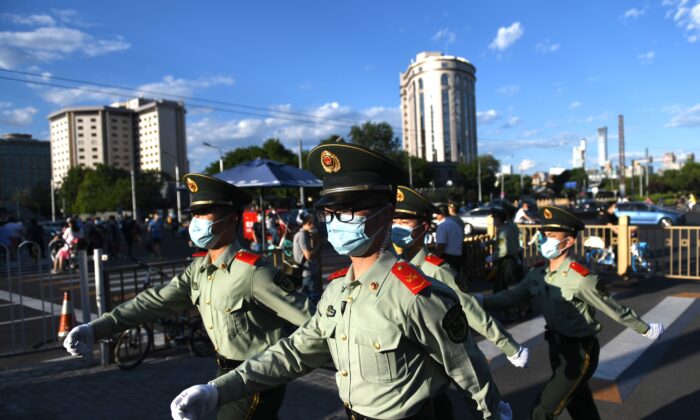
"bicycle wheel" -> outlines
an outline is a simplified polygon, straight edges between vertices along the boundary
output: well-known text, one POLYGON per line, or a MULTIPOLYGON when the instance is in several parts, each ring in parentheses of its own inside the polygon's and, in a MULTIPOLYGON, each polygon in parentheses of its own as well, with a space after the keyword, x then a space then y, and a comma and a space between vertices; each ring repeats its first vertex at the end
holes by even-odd
POLYGON ((197 318, 190 323, 190 331, 189 344, 190 348, 195 355, 201 357, 209 357, 215 355, 215 349, 208 335, 201 319, 197 318))
POLYGON ((152 342, 152 334, 150 328, 144 325, 138 325, 121 333, 116 343, 114 350, 114 358, 118 367, 124 370, 129 370, 134 368, 141 363, 149 352, 152 342))

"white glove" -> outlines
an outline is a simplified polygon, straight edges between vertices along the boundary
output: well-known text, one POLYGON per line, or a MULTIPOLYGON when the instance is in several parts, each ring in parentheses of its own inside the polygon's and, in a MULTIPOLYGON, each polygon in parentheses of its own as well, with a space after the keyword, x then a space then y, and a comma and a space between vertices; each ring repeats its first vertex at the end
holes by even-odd
POLYGON ((506 402, 504 401, 500 401, 498 405, 499 415, 499 420, 512 420, 513 415, 512 412, 510 405, 506 402))
POLYGON ((478 293, 473 293, 474 298, 478 301, 479 304, 483 306, 484 298, 482 294, 478 293))
POLYGON ((521 346, 518 352, 514 355, 506 358, 510 361, 510 363, 516 367, 523 368, 527 367, 528 362, 529 358, 529 349, 521 346))
POLYGON ((196 385, 186 389, 182 392, 172 401, 170 407, 173 420, 193 420, 201 418, 216 408, 218 404, 219 394, 215 385, 211 383, 203 385, 196 385))
POLYGON ((63 343, 64 348, 73 356, 80 356, 84 357, 92 353, 92 351, 94 340, 94 334, 93 327, 88 324, 82 324, 72 329, 66 337, 63 343))
POLYGON ((654 340, 658 339, 664 332, 664 329, 663 324, 655 323, 651 323, 650 322, 648 331, 642 335, 648 338, 654 340))
POLYGON ((487 263, 491 263, 495 260, 494 259, 493 255, 488 255, 485 259, 487 263))

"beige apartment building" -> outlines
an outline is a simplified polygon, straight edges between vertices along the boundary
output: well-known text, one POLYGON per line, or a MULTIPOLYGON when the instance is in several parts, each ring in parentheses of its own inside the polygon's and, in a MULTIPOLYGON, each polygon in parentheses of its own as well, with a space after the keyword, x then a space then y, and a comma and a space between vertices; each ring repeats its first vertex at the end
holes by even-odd
POLYGON ((400 77, 400 87, 403 139, 404 149, 411 155, 421 157, 431 162, 471 162, 477 155, 475 92, 476 71, 475 66, 465 59, 436 52, 420 52, 400 77))
POLYGON ((174 178, 177 165, 181 174, 188 173, 188 165, 186 149, 185 108, 182 102, 137 98, 121 103, 115 103, 109 106, 94 106, 66 108, 48 115, 50 130, 52 178, 55 186, 59 186, 70 168, 77 166, 94 167, 98 164, 107 164, 125 170, 155 170, 165 172, 174 178))

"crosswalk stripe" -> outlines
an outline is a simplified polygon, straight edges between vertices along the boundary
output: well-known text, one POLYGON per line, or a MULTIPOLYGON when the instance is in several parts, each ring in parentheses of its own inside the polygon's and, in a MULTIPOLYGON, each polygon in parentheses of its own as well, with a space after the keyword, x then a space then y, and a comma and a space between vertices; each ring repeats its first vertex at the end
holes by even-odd
MULTIPOLYGON (((543 316, 539 316, 519 324, 508 329, 508 331, 518 343, 531 349, 543 341, 543 334, 546 323, 543 316)), ((507 359, 500 349, 490 342, 484 339, 477 343, 480 349, 489 361, 491 370, 496 369, 506 363, 507 359)))

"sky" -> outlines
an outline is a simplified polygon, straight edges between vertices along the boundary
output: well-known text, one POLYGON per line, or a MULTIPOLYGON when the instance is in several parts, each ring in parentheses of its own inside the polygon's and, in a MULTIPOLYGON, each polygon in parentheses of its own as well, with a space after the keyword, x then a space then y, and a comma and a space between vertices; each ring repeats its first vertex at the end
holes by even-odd
POLYGON ((656 161, 666 152, 700 154, 700 0, 614 1, 597 0, 577 2, 531 0, 507 1, 354 1, 350 2, 298 1, 215 2, 129 1, 116 2, 3 0, 0 4, 0 133, 23 132, 48 140, 48 114, 66 106, 101 105, 136 96, 187 97, 187 135, 190 169, 197 172, 218 158, 218 152, 202 145, 206 141, 227 151, 276 137, 292 149, 300 139, 307 150, 332 133, 346 136, 351 125, 365 121, 388 121, 401 135, 399 76, 420 51, 437 51, 466 58, 477 67, 476 89, 478 150, 529 174, 556 166, 571 167, 572 148, 584 138, 588 139, 588 167, 597 166, 596 129, 607 125, 609 158, 617 159, 617 115, 624 114, 627 161, 643 156, 645 147, 656 161), (88 82, 127 88, 97 87, 88 82))

